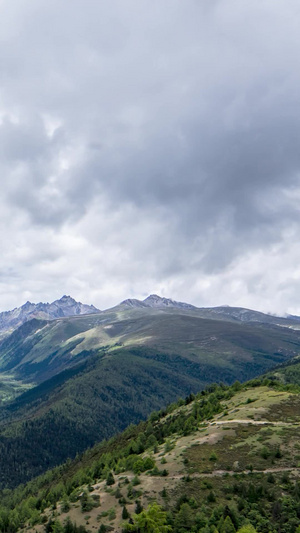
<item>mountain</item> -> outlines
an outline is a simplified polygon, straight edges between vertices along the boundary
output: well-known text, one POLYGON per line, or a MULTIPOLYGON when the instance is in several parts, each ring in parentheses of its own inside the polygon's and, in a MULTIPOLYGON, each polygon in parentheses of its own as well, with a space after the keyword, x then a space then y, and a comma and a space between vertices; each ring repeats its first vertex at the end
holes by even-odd
POLYGON ((262 377, 241 385, 236 383, 230 387, 212 385, 202 392, 179 401, 158 412, 152 413, 148 419, 136 426, 131 426, 111 440, 98 444, 73 461, 65 464, 14 491, 4 490, 1 495, 0 532, 25 530, 29 533, 39 532, 83 533, 91 531, 138 532, 154 531, 176 533, 207 533, 211 531, 222 533, 266 533, 273 532, 295 533, 299 525, 300 487, 299 446, 300 408, 299 387, 295 386, 293 391, 279 382, 262 377))
POLYGON ((149 307, 156 308, 168 307, 172 307, 180 309, 195 309, 195 306, 182 302, 178 302, 171 299, 166 298, 162 298, 154 294, 153 294, 144 299, 143 302, 144 304, 149 307))
POLYGON ((157 295, 153 294, 143 300, 133 299, 127 299, 111 310, 122 310, 148 308, 163 310, 164 308, 173 309, 179 309, 194 312, 199 317, 216 320, 221 320, 237 322, 255 322, 293 328, 300 329, 300 317, 292 315, 288 315, 284 317, 268 314, 245 308, 227 306, 209 307, 197 307, 188 303, 180 302, 167 298, 163 298, 157 295))
POLYGON ((206 308, 201 308, 199 309, 203 317, 216 319, 237 321, 244 322, 257 322, 287 327, 294 327, 295 329, 299 329, 299 322, 300 318, 296 316, 288 315, 286 317, 282 317, 270 314, 266 314, 261 312, 244 308, 225 306, 218 306, 220 307, 206 308))
POLYGON ((147 347, 172 357, 179 356, 202 365, 205 382, 209 379, 219 379, 223 371, 224 380, 237 378, 244 380, 298 354, 300 342, 300 330, 257 321, 234 320, 231 313, 227 318, 216 319, 210 314, 210 318, 204 318, 202 309, 184 307, 170 300, 173 304, 151 305, 123 304, 103 312, 56 319, 49 321, 34 319, 25 323, 0 343, 0 372, 24 383, 38 384, 62 371, 79 363, 92 355, 113 353, 121 348, 129 349, 139 347, 147 347), (214 369, 208 373, 208 368, 214 369))
POLYGON ((293 328, 300 329, 300 317, 289 315, 286 317, 279 317, 247 309, 227 306, 200 308, 185 302, 178 302, 172 299, 159 296, 155 294, 152 294, 143 300, 133 299, 127 299, 123 301, 118 305, 112 308, 102 312, 92 305, 88 305, 75 301, 72 297, 64 295, 62 298, 51 303, 39 303, 35 304, 28 301, 25 304, 18 308, 0 313, 0 338, 6 336, 13 331, 26 322, 32 319, 51 320, 76 316, 95 314, 111 315, 113 313, 132 310, 152 309, 158 311, 166 309, 170 311, 175 310, 180 310, 189 311, 199 317, 216 320, 221 320, 239 322, 258 322, 268 324, 278 325, 293 328))
POLYGON ((35 304, 28 301, 23 305, 10 311, 0 312, 0 335, 7 334, 26 322, 34 318, 38 318, 48 320, 59 318, 96 313, 100 311, 93 306, 88 305, 77 302, 69 296, 64 295, 62 298, 51 303, 41 303, 35 304))
POLYGON ((300 331, 262 322, 246 322, 229 317, 216 320, 201 317, 202 310, 166 305, 160 307, 147 305, 130 305, 117 307, 103 312, 49 320, 34 319, 26 322, 0 343, 0 392, 3 400, 0 409, 0 486, 14 486, 75 455, 103 438, 109 438, 117 432, 147 416, 154 409, 160 409, 180 395, 185 396, 195 392, 214 382, 232 383, 236 380, 245 381, 288 361, 300 352, 300 331))
POLYGON ((184 309, 188 309, 193 310, 198 308, 190 304, 182 302, 178 302, 174 300, 167 298, 161 297, 153 293, 143 300, 133 299, 127 299, 121 302, 117 308, 149 308, 160 309, 167 308, 184 309))

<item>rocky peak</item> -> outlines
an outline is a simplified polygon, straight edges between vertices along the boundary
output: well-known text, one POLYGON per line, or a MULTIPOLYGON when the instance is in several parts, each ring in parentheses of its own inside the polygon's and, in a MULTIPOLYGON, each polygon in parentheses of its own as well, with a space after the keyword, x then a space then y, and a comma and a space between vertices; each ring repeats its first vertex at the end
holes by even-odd
POLYGON ((152 294, 142 301, 137 299, 127 299, 121 302, 121 307, 134 308, 155 308, 159 309, 166 308, 195 309, 195 307, 190 304, 175 301, 171 299, 167 298, 161 297, 155 294, 152 294))
POLYGON ((60 299, 55 301, 55 302, 68 303, 73 303, 71 304, 77 303, 76 300, 74 300, 71 296, 67 295, 63 295, 60 299))
POLYGON ((161 297, 155 294, 152 294, 146 298, 143 302, 145 304, 149 307, 157 308, 172 307, 186 309, 196 309, 193 305, 182 302, 178 302, 168 298, 161 297))
POLYGON ((0 333, 10 332, 32 318, 37 318, 49 320, 59 318, 100 312, 92 305, 88 305, 78 302, 71 297, 66 295, 65 294, 62 298, 51 303, 46 303, 40 302, 35 304, 28 301, 20 307, 12 310, 0 313, 0 333))
POLYGON ((147 307, 143 302, 137 299, 127 299, 123 301, 122 301, 120 305, 124 305, 123 306, 135 308, 136 307, 147 307))

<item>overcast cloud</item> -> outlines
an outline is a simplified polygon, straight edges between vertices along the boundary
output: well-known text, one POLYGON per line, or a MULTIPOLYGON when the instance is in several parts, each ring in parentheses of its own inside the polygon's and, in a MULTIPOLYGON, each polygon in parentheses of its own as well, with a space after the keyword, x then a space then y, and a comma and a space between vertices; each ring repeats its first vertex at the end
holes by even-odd
POLYGON ((143 298, 153 292, 201 306, 227 304, 280 313, 300 313, 300 62, 299 1, 255 0, 246 3, 239 0, 93 0, 29 0, 0 0, 0 165, 1 177, 0 210, 1 249, 0 268, 0 310, 10 309, 27 301, 51 301, 65 294, 104 309, 128 297, 143 298))

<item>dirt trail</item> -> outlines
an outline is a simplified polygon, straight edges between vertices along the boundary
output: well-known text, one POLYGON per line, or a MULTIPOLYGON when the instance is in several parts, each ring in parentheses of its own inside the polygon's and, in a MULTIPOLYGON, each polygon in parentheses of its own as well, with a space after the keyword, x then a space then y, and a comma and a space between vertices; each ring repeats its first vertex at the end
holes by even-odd
POLYGON ((209 426, 214 426, 230 424, 243 424, 262 425, 285 426, 291 426, 300 425, 297 423, 288 422, 284 422, 278 421, 280 422, 266 420, 262 420, 242 419, 234 419, 230 420, 224 420, 226 421, 216 420, 214 421, 209 423, 209 426))
POLYGON ((182 474, 169 475, 167 479, 171 480, 175 480, 182 479, 187 477, 187 475, 192 479, 197 478, 210 478, 215 477, 222 476, 226 474, 231 475, 237 474, 264 473, 264 474, 286 472, 292 472, 296 474, 300 474, 300 468, 294 467, 280 467, 276 468, 270 468, 263 470, 259 470, 253 469, 252 472, 249 470, 233 471, 235 470, 216 470, 212 472, 208 473, 198 473, 184 475, 182 474))

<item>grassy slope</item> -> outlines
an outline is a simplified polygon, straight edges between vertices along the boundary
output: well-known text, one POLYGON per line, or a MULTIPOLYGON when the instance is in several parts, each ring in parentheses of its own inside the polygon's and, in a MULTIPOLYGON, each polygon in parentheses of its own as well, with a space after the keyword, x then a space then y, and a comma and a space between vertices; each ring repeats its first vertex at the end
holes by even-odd
MULTIPOLYGON (((69 512, 64 512, 59 502, 55 508, 46 507, 41 514, 46 521, 50 518, 63 521, 68 517, 92 531, 99 528, 100 524, 109 525, 113 531, 121 532, 121 512, 125 501, 130 514, 134 513, 137 498, 145 508, 154 500, 168 510, 170 522, 175 533, 179 532, 180 514, 188 510, 190 523, 188 531, 206 531, 209 524, 221 531, 222 519, 229 515, 237 520, 236 529, 248 520, 261 532, 278 531, 292 533, 298 525, 297 510, 300 504, 300 494, 298 482, 300 474, 300 455, 298 438, 300 426, 300 399, 298 394, 261 384, 245 385, 241 390, 217 391, 206 398, 206 405, 215 403, 217 395, 222 396, 219 412, 205 420, 200 417, 194 429, 185 430, 187 420, 203 406, 203 396, 186 405, 173 408, 157 422, 152 416, 152 425, 143 424, 130 430, 113 441, 88 452, 75 462, 43 478, 39 483, 40 498, 56 498, 61 502, 61 493, 72 494, 69 512), (167 470, 167 477, 149 472, 140 472, 138 485, 132 484, 135 472, 117 466, 114 473, 115 482, 112 487, 107 487, 105 465, 114 464, 112 453, 122 458, 122 450, 128 458, 128 446, 140 436, 150 434, 161 434, 161 442, 153 452, 153 446, 140 453, 141 458, 150 457, 154 460, 160 472, 167 470), (100 495, 100 504, 87 512, 81 510, 80 497, 88 483, 95 499, 100 495), (179 427, 171 429, 176 420, 180 420, 179 427)), ((34 495, 39 484, 32 483, 28 493, 34 495)), ((42 532, 44 526, 35 524, 34 528, 27 530, 42 532)))
MULTIPOLYGON (((173 449, 166 452, 166 445, 162 444, 152 456, 161 470, 167 468, 168 474, 167 478, 142 474, 138 475, 140 483, 136 488, 141 503, 146 508, 153 499, 172 511, 181 499, 193 503, 191 509, 200 510, 203 504, 207 506, 206 513, 218 505, 229 506, 237 510, 240 502, 240 491, 249 492, 249 486, 266 486, 266 490, 274 490, 271 499, 267 493, 259 498, 254 494, 255 506, 260 499, 261 508, 269 509, 269 519, 273 513, 275 506, 270 506, 270 501, 280 498, 284 487, 286 497, 290 494, 294 495, 294 488, 300 475, 298 437, 300 426, 300 401, 298 396, 283 392, 271 391, 265 386, 249 391, 253 404, 247 404, 249 390, 245 390, 223 404, 229 415, 217 415, 205 425, 190 435, 181 437, 176 434, 170 441, 173 449), (209 495, 212 491, 216 502, 209 502, 209 495), (282 455, 279 459, 274 457, 278 448, 282 455), (165 489, 167 496, 163 497, 161 492, 165 489), (215 460, 211 460, 213 452, 215 460)), ((100 494, 101 507, 88 513, 88 519, 74 503, 69 513, 70 518, 80 524, 85 525, 89 530, 99 527, 99 523, 111 524, 115 531, 121 531, 121 507, 114 494, 107 491, 105 482, 97 482, 94 486, 93 494, 100 494), (105 516, 105 511, 116 508, 116 520, 111 520, 105 516)), ((136 508, 135 499, 128 498, 128 488, 124 482, 125 475, 132 481, 134 473, 127 471, 116 476, 116 482, 120 483, 121 493, 128 501, 127 509, 132 514, 136 508)), ((254 526, 269 531, 270 521, 267 526, 259 516, 254 516, 251 508, 240 519, 240 526, 244 518, 250 518, 254 526)), ((272 517, 273 527, 280 527, 281 516, 272 517)), ((68 513, 63 513, 60 518, 65 519, 68 513)))

